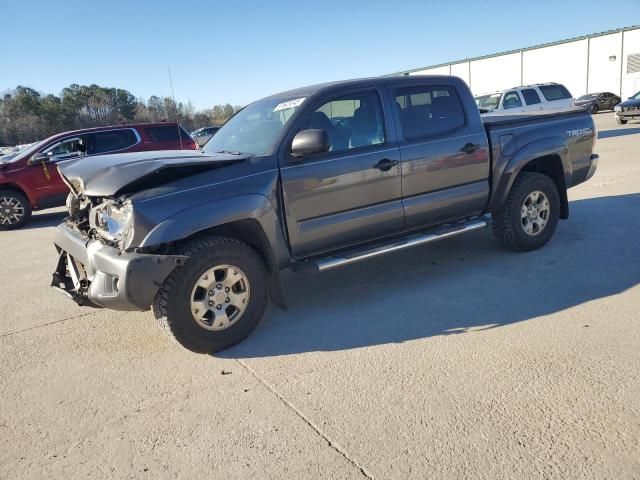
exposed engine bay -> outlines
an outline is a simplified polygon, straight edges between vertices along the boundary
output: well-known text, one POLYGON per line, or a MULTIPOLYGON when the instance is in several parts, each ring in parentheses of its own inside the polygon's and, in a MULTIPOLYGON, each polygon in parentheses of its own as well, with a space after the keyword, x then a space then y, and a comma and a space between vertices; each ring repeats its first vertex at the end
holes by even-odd
POLYGON ((100 240, 105 244, 122 250, 133 231, 131 226, 132 212, 131 203, 123 196, 117 199, 107 198, 93 198, 69 194, 66 203, 69 215, 66 221, 67 225, 80 232, 92 239, 100 240))

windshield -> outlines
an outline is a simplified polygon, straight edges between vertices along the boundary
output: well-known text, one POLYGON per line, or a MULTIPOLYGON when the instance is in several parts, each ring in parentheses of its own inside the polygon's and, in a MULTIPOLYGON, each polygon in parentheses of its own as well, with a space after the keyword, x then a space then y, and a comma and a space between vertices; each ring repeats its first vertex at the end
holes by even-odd
POLYGON ((578 98, 577 100, 591 100, 597 98, 598 94, 587 94, 578 98))
POLYGON ((247 155, 265 155, 281 133, 293 114, 300 106, 306 98, 281 99, 268 99, 260 100, 249 105, 240 111, 224 124, 209 141, 203 149, 205 153, 210 153, 222 152, 247 155))
MULTIPOLYGON (((29 157, 35 153, 38 149, 45 141, 44 140, 35 143, 29 147, 18 152, 16 155, 4 160, 8 162, 13 162, 21 160, 21 159, 29 157)), ((2 161, 3 157, 0 157, 0 161, 2 161)))
POLYGON ((631 97, 629 98, 633 99, 640 100, 640 91, 638 92, 631 97))
POLYGON ((479 96, 475 98, 476 103, 479 109, 485 109, 490 110, 495 109, 498 107, 501 95, 501 93, 496 93, 494 94, 479 96))

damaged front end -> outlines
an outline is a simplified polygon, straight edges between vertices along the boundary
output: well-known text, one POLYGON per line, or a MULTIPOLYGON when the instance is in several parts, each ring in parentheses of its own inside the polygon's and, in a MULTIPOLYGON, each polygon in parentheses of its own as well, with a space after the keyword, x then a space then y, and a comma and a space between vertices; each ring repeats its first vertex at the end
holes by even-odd
MULTIPOLYGON (((141 252, 129 247, 134 239, 134 215, 132 203, 124 195, 117 198, 105 197, 89 197, 74 191, 67 200, 69 215, 56 231, 54 242, 59 256, 50 286, 66 295, 79 305, 98 308, 104 307, 116 310, 148 310, 159 288, 169 274, 186 260, 184 256, 160 254, 148 251, 141 252)), ((145 234, 147 229, 141 228, 141 234, 145 234)))
POLYGON ((95 239, 90 238, 72 226, 64 223, 57 228, 54 242, 59 255, 57 266, 53 274, 51 286, 64 293, 80 305, 95 307, 105 307, 117 310, 148 310, 152 303, 159 288, 170 273, 178 266, 182 265, 187 257, 176 255, 160 255, 129 252, 125 252, 95 239))
POLYGON ((78 160, 61 163, 58 168, 61 177, 72 191, 67 200, 69 215, 56 231, 54 243, 59 255, 51 286, 67 295, 80 305, 121 310, 148 310, 160 287, 171 272, 186 261, 187 256, 171 255, 165 244, 141 248, 143 241, 162 216, 152 216, 139 199, 135 203, 131 200, 143 192, 165 193, 176 190, 176 183, 197 175, 209 173, 246 160, 229 154, 215 157, 181 151, 97 156, 90 161, 78 160))

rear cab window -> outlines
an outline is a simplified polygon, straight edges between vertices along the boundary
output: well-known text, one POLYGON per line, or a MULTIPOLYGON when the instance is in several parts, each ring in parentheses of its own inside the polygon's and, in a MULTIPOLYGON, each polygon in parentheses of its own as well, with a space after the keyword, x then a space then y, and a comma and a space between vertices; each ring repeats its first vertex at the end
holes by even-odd
POLYGON ((553 101, 572 98, 568 90, 562 85, 556 84, 558 85, 543 85, 537 86, 547 101, 553 101))
POLYGON ((437 86, 416 86, 397 88, 395 92, 395 103, 401 126, 403 137, 407 140, 412 140, 431 137, 457 130, 465 125, 466 120, 462 104, 453 86, 437 86))

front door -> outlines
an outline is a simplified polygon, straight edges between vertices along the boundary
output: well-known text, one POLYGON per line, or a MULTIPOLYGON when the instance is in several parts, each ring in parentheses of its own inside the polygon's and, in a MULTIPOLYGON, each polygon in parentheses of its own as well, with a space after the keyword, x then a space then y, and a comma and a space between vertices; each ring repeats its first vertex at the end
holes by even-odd
POLYGON ((281 176, 288 233, 293 255, 300 257, 333 249, 401 231, 404 226, 398 146, 389 136, 379 92, 375 90, 366 90, 330 98, 308 112, 297 131, 309 129, 322 129, 327 132, 330 143, 330 151, 298 159, 286 158, 281 167, 281 176))
POLYGON ((60 140, 52 144, 40 151, 48 155, 50 161, 33 163, 29 166, 31 178, 37 192, 38 204, 39 208, 46 208, 54 206, 63 205, 69 190, 60 177, 57 167, 57 162, 80 158, 83 154, 83 145, 86 146, 85 138, 81 136, 72 136, 60 140))

